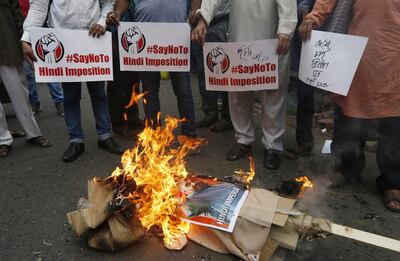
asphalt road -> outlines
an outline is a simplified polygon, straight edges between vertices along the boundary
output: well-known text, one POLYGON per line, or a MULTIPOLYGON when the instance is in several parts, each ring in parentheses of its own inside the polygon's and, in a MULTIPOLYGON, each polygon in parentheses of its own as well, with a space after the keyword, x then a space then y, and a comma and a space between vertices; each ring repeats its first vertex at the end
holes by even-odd
MULTIPOLYGON (((31 147, 22 139, 16 139, 9 157, 0 160, 1 199, 0 212, 0 260, 172 260, 237 260, 234 256, 218 254, 191 242, 180 252, 166 250, 159 239, 153 236, 148 236, 138 243, 116 253, 103 252, 90 249, 85 240, 75 237, 67 222, 66 213, 76 209, 78 198, 86 196, 87 180, 95 176, 106 177, 119 165, 120 157, 98 149, 90 103, 86 89, 82 99, 82 121, 86 136, 86 152, 75 162, 68 164, 62 162, 61 155, 69 144, 63 119, 56 114, 46 86, 38 86, 42 104, 42 111, 36 116, 42 131, 53 143, 53 147, 45 150, 31 147)), ((340 224, 395 238, 400 240, 400 215, 386 210, 383 206, 381 198, 374 186, 374 179, 379 173, 375 161, 375 156, 369 153, 362 183, 354 187, 350 186, 335 190, 329 190, 321 196, 311 198, 302 203, 300 207, 308 213, 329 218, 340 224)), ((324 240, 320 239, 310 242, 302 242, 296 252, 289 254, 285 260, 400 260, 399 254, 338 237, 332 236, 324 240)), ((257 132, 257 140, 253 150, 255 158, 257 174, 253 186, 273 189, 279 186, 282 180, 291 179, 301 175, 313 176, 327 174, 331 166, 330 156, 319 153, 323 143, 319 129, 315 128, 316 140, 316 153, 314 157, 295 161, 284 160, 281 169, 277 171, 267 171, 262 164, 262 148, 259 126, 257 132)), ((206 130, 199 130, 199 135, 208 139, 208 145, 203 148, 200 155, 187 158, 188 168, 192 173, 212 175, 222 177, 230 174, 240 167, 248 169, 248 161, 229 162, 225 160, 225 154, 234 141, 234 132, 214 134, 206 130)), ((169 81, 163 81, 161 91, 163 114, 177 115, 176 101, 169 81)), ((285 142, 288 147, 294 144, 294 130, 290 120, 285 142)), ((197 118, 201 118, 199 94, 194 83, 197 118)), ((9 127, 20 129, 16 119, 9 116, 9 127)), ((119 140, 126 147, 134 146, 132 142, 119 140)))

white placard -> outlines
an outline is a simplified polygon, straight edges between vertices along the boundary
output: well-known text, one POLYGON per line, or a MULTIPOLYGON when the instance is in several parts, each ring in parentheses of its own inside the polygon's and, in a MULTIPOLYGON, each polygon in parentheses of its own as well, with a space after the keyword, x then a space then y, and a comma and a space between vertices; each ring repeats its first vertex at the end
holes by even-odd
POLYGON ((100 81, 106 81, 113 80, 112 50, 111 33, 108 32, 99 38, 94 38, 88 35, 88 31, 44 28, 33 28, 31 31, 31 41, 33 50, 37 60, 35 64, 35 76, 36 82, 77 82, 100 81))
POLYGON ((300 80, 314 87, 342 95, 347 96, 349 90, 356 71, 361 58, 369 38, 341 34, 318 31, 312 31, 310 42, 303 42, 300 62, 299 75, 300 80))
POLYGON ((331 148, 332 140, 326 140, 322 150, 322 154, 330 154, 331 152, 331 148))
POLYGON ((120 67, 121 71, 183 71, 190 72, 190 26, 186 23, 145 23, 121 22, 118 28, 120 67))
POLYGON ((271 39, 269 40, 264 40, 244 42, 212 43, 205 43, 203 48, 205 77, 206 83, 206 89, 212 91, 244 91, 269 90, 278 89, 279 85, 278 79, 279 77, 278 69, 277 40, 271 39))

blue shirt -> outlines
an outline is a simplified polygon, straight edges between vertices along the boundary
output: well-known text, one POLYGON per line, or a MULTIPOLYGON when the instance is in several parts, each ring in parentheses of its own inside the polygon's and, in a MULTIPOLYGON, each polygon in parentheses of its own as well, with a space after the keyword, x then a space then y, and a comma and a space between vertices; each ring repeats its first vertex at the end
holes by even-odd
POLYGON ((187 19, 188 11, 188 0, 134 0, 135 4, 134 21, 137 22, 160 22, 181 23, 185 23, 187 19))

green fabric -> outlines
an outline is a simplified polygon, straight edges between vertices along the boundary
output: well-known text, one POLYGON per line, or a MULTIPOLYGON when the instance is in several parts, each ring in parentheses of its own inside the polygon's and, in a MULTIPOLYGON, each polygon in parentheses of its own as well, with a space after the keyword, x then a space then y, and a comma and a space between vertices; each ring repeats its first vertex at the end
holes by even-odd
POLYGON ((23 16, 18 3, 18 0, 0 0, 0 65, 17 65, 22 63, 22 55, 20 42, 19 40, 22 35, 23 29, 23 16))

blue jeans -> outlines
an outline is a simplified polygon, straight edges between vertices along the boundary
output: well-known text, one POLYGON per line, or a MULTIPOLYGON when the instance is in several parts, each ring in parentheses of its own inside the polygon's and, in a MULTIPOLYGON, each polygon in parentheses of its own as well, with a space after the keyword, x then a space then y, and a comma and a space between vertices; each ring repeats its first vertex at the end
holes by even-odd
MULTIPOLYGON (((40 106, 39 96, 38 96, 34 74, 34 73, 30 64, 25 61, 24 60, 23 66, 26 77, 28 82, 29 96, 30 103, 33 105, 40 106)), ((48 87, 53 100, 55 104, 62 103, 64 98, 62 88, 60 83, 48 83, 48 87)))
MULTIPOLYGON (((180 118, 185 118, 186 122, 182 124, 181 131, 183 135, 192 135, 196 133, 194 104, 192 94, 190 76, 189 72, 170 72, 170 76, 174 92, 177 98, 178 108, 180 118)), ((157 121, 157 115, 160 110, 160 100, 159 96, 160 80, 160 72, 140 72, 139 76, 143 86, 143 91, 147 93, 146 98, 147 102, 144 106, 145 114, 147 120, 151 120, 155 123, 159 124, 157 121)))
MULTIPOLYGON (((66 126, 67 126, 70 137, 70 142, 74 142, 83 143, 84 135, 81 125, 81 113, 80 109, 81 91, 81 82, 73 82, 71 83, 62 83, 64 94, 64 109, 66 126)), ((101 141, 111 137, 111 125, 108 107, 107 95, 106 95, 104 82, 87 82, 87 85, 90 96, 96 123, 96 131, 101 141)))

